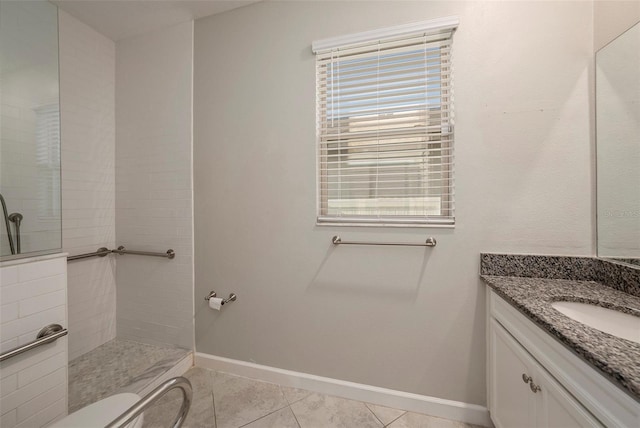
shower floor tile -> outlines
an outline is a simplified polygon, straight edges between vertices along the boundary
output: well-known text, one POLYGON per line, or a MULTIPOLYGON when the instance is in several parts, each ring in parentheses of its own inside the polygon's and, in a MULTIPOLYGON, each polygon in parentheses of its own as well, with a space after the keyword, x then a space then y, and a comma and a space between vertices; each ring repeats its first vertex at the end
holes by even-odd
MULTIPOLYGON (((184 376, 191 381, 193 388, 193 403, 183 427, 188 428, 355 428, 363 427, 416 428, 470 428, 475 426, 455 421, 375 405, 311 392, 245 378, 193 366, 184 376)), ((144 413, 144 428, 158 428, 169 427, 176 417, 181 404, 181 392, 174 389, 144 413)))
POLYGON ((169 369, 187 355, 191 351, 177 348, 166 348, 124 340, 115 339, 102 345, 70 362, 68 383, 69 391, 69 413, 73 412, 87 405, 118 392, 122 389, 130 390, 132 385, 136 389, 140 390, 163 372, 169 369))

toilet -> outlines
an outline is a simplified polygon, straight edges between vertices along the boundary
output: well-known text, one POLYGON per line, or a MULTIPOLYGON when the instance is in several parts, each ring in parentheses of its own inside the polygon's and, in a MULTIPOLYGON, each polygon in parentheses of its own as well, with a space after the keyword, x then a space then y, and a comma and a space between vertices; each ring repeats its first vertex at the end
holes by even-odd
MULTIPOLYGON (((49 426, 49 428, 103 428, 114 420, 141 399, 137 394, 129 393, 119 393, 106 398, 85 407, 73 413, 49 426)), ((143 413, 126 426, 126 428, 141 428, 143 423, 143 413)))

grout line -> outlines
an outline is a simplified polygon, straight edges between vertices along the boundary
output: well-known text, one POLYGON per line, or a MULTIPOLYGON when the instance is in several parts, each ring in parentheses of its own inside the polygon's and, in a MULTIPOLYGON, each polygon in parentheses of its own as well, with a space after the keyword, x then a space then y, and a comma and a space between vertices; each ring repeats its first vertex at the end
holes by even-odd
POLYGON ((287 387, 291 389, 296 389, 308 392, 308 394, 304 397, 298 399, 294 401, 289 401, 289 400, 284 393, 283 389, 283 385, 278 384, 283 395, 285 399, 285 401, 287 401, 289 405, 290 406, 309 397, 314 392, 304 389, 297 388, 287 387))
POLYGON ((214 381, 213 377, 215 373, 215 372, 211 370, 207 370, 209 377, 209 385, 211 393, 211 400, 213 409, 213 413, 214 425, 217 428, 218 425, 215 405, 214 388, 214 381))
POLYGON ((402 411, 401 409, 397 409, 393 408, 391 409, 397 410, 401 410, 402 412, 401 414, 386 424, 381 420, 369 406, 370 403, 364 402, 365 405, 369 411, 371 411, 376 418, 376 419, 380 421, 384 428, 389 426, 402 417, 409 412, 406 411, 402 411))
POLYGON ((396 421, 408 413, 407 411, 402 411, 404 412, 397 417, 391 421, 386 425, 383 426, 388 427, 396 421))
POLYGON ((275 413, 283 410, 286 408, 291 408, 289 407, 291 406, 287 405, 283 407, 275 410, 269 413, 258 418, 240 426, 238 428, 246 427, 246 426, 251 424, 257 421, 267 417, 275 413))
POLYGON ((380 422, 383 427, 387 426, 385 424, 375 413, 369 406, 368 403, 365 402, 364 404, 367 409, 368 410, 373 414, 374 418, 380 422))
MULTIPOLYGON (((301 428, 301 425, 297 417, 297 416, 293 410, 291 406, 289 406, 289 408, 291 412, 292 413, 298 427, 301 428)), ((297 400, 300 401, 302 400, 297 400)))
POLYGON ((293 410, 292 406, 293 404, 301 401, 307 398, 311 395, 311 391, 307 391, 310 393, 308 395, 295 401, 291 402, 289 400, 284 393, 283 389, 282 391, 283 386, 279 384, 280 388, 281 392, 282 392, 285 399, 289 404, 289 406, 288 407, 295 420, 298 427, 299 428, 301 428, 301 425, 297 417, 297 416, 293 410))

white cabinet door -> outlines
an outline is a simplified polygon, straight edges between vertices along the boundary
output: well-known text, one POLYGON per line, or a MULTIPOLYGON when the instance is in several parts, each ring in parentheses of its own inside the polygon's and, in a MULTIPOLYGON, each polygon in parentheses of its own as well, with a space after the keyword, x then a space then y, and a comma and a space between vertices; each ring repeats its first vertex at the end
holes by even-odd
POLYGON ((528 384, 523 379, 523 375, 532 377, 533 361, 526 351, 492 318, 490 322, 490 349, 489 358, 491 407, 490 412, 493 421, 497 428, 503 428, 520 427, 524 428, 535 427, 535 410, 536 401, 532 399, 533 395, 528 384))
POLYGON ((541 367, 536 372, 534 376, 534 383, 541 388, 536 394, 537 401, 536 406, 538 410, 537 415, 537 426, 541 427, 556 428, 572 428, 595 427, 603 427, 600 423, 579 403, 550 375, 541 367))
POLYGON ((489 357, 490 383, 489 388, 491 417, 497 428, 527 428, 531 427, 552 428, 568 428, 601 427, 603 426, 544 369, 495 319, 491 318, 489 329, 490 350, 489 357))

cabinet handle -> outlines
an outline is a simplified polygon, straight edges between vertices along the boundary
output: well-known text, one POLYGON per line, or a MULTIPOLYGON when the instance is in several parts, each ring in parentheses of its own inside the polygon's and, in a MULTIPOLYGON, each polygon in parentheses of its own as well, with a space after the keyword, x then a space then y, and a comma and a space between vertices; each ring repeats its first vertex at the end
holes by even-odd
POLYGON ((533 393, 537 393, 537 392, 541 391, 541 390, 540 386, 536 385, 532 380, 529 384, 530 388, 533 393))
POLYGON ((532 381, 532 377, 529 376, 524 373, 522 375, 522 379, 524 383, 530 383, 528 382, 532 381))

